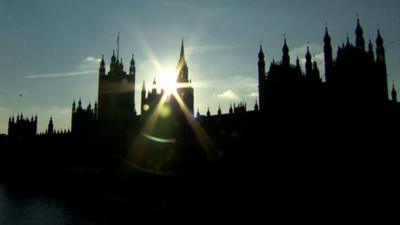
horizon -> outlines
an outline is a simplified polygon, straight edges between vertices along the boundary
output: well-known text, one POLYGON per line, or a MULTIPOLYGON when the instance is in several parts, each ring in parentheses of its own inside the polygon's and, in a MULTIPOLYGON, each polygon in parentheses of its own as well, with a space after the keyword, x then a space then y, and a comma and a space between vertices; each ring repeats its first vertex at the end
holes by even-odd
POLYGON ((94 5, 88 2, 65 2, 61 3, 28 1, 21 10, 21 3, 9 1, 0 3, 0 51, 4 53, 0 57, 0 133, 7 133, 8 117, 22 113, 29 116, 38 114, 38 132, 44 132, 51 115, 57 130, 70 128, 72 102, 81 98, 84 106, 97 100, 97 88, 99 61, 103 53, 107 65, 116 46, 117 33, 120 32, 120 55, 124 60, 124 70, 127 70, 131 54, 135 54, 136 68, 136 85, 135 100, 136 112, 140 112, 140 94, 142 82, 146 80, 146 87, 150 87, 154 77, 159 81, 163 79, 163 71, 174 71, 179 59, 180 39, 184 38, 187 63, 194 87, 194 109, 204 115, 209 106, 212 114, 216 114, 219 104, 223 113, 227 113, 230 103, 242 101, 247 102, 248 109, 252 110, 258 92, 257 85, 257 58, 260 40, 266 57, 267 67, 273 59, 280 59, 284 33, 288 41, 292 65, 299 56, 304 73, 304 57, 307 45, 318 64, 322 79, 325 79, 323 60, 323 38, 326 23, 331 37, 335 59, 337 47, 346 40, 347 33, 354 44, 354 33, 358 13, 364 32, 364 36, 367 42, 371 39, 375 49, 376 30, 380 29, 385 42, 389 89, 394 82, 399 89, 400 80, 397 75, 400 71, 397 65, 400 55, 399 34, 396 30, 400 22, 400 17, 397 13, 400 3, 396 1, 355 1, 351 3, 344 1, 323 4, 319 1, 307 1, 309 7, 305 4, 286 1, 252 1, 248 3, 229 1, 230 5, 219 2, 206 1, 201 3, 176 0, 167 2, 163 1, 144 1, 124 2, 123 4, 109 3, 94 5), (139 5, 145 9, 133 12, 126 9, 139 5), (160 17, 164 16, 165 20, 153 18, 150 12, 156 12, 160 17), (108 12, 110 4, 116 6, 115 12, 108 12), (338 18, 334 10, 341 9, 342 16, 338 18), (310 16, 309 9, 315 13, 310 16), (183 13, 177 13, 176 8, 183 13))

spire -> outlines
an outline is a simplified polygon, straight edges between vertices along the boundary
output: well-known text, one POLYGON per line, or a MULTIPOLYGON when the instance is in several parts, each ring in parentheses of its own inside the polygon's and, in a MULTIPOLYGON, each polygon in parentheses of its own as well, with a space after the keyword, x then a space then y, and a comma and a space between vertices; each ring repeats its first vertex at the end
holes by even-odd
POLYGON ((185 60, 184 45, 184 40, 182 37, 181 44, 180 57, 180 61, 185 60))
POLYGON ((154 76, 153 85, 156 85, 156 78, 154 76))
POLYGON ((207 117, 210 117, 211 115, 209 108, 208 106, 207 113, 207 117))
POLYGON ((229 114, 233 114, 233 111, 232 104, 230 104, 229 113, 229 114))
POLYGON ((199 118, 200 116, 199 108, 197 108, 197 110, 196 117, 199 118))
POLYGON ((221 107, 219 104, 217 114, 220 116, 222 114, 221 107))
POLYGON ((254 108, 255 113, 256 112, 260 111, 259 110, 258 102, 256 98, 254 108))

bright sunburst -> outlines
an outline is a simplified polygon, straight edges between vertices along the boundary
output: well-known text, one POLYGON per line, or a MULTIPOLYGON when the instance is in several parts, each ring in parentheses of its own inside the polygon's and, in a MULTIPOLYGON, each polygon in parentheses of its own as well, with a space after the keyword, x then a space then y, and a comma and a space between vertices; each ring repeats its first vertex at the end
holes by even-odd
POLYGON ((158 84, 160 88, 164 89, 165 93, 168 95, 172 94, 177 91, 176 90, 178 86, 176 82, 176 71, 172 69, 164 68, 160 71, 159 83, 158 84))

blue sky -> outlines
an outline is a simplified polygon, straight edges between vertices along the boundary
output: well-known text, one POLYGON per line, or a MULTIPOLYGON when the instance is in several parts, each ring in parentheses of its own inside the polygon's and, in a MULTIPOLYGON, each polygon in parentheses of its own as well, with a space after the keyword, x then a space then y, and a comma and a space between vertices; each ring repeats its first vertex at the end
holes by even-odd
MULTIPOLYGON (((213 114, 221 103, 223 112, 227 112, 230 103, 236 101, 247 101, 249 109, 253 106, 257 91, 257 60, 258 46, 261 40, 268 62, 280 58, 283 41, 283 34, 286 34, 294 63, 296 56, 304 57, 307 41, 318 63, 323 62, 322 41, 324 33, 324 23, 328 25, 333 41, 334 49, 345 40, 347 33, 353 41, 357 14, 359 14, 366 38, 375 41, 377 28, 381 29, 386 48, 389 82, 394 81, 399 88, 400 80, 400 2, 396 0, 338 0, 334 1, 314 0, 293 1, 289 0, 251 0, 247 1, 225 0, 205 0, 201 1, 187 0, 135 0, 107 1, 71 0, 67 1, 45 0, 0 0, 0 133, 6 133, 8 117, 21 112, 29 116, 37 114, 39 118, 39 131, 44 131, 50 116, 54 117, 56 129, 70 128, 71 107, 72 101, 81 97, 84 105, 97 99, 97 80, 98 60, 104 53, 107 64, 115 46, 117 32, 121 33, 120 41, 121 47, 120 53, 126 66, 134 52, 137 66, 137 84, 140 88, 143 79, 149 84, 155 76, 160 77, 158 66, 166 68, 175 68, 179 56, 180 38, 184 37, 190 76, 195 84, 195 108, 204 113, 208 106, 213 114)), ((136 107, 139 112, 139 93, 136 93, 136 107)))

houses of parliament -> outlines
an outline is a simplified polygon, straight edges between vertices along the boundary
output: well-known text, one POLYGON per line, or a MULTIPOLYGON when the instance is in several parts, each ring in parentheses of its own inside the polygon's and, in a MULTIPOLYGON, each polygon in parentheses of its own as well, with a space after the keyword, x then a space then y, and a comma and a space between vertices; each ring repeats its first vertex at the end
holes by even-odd
POLYGON ((19 159, 21 155, 32 161, 45 164, 73 165, 77 164, 111 166, 124 163, 142 171, 169 172, 173 173, 186 172, 212 171, 236 173, 247 169, 252 170, 269 169, 272 164, 283 170, 299 166, 332 165, 334 160, 351 161, 373 155, 395 135, 386 128, 399 125, 400 106, 397 102, 397 94, 394 85, 390 91, 388 87, 384 41, 379 29, 374 43, 366 42, 361 24, 357 19, 354 44, 347 37, 347 42, 338 47, 335 59, 330 35, 327 27, 323 39, 325 76, 324 80, 311 51, 306 50, 304 72, 297 57, 295 65, 291 64, 289 44, 285 37, 282 49, 282 60, 267 65, 264 50, 261 45, 258 54, 258 100, 252 109, 247 109, 247 103, 242 102, 231 105, 227 114, 223 114, 220 108, 213 116, 209 110, 204 115, 194 112, 194 92, 182 40, 177 69, 177 89, 175 94, 168 94, 156 88, 156 79, 148 90, 143 82, 141 93, 140 113, 135 111, 136 66, 133 54, 127 72, 118 53, 111 56, 108 72, 104 55, 101 59, 98 78, 98 103, 84 107, 81 100, 72 103, 71 131, 55 131, 52 118, 45 133, 37 135, 37 118, 25 118, 21 115, 10 118, 5 153, 19 159), (366 146, 376 146, 371 150, 366 150, 366 146), (384 133, 385 139, 377 138, 384 133))

